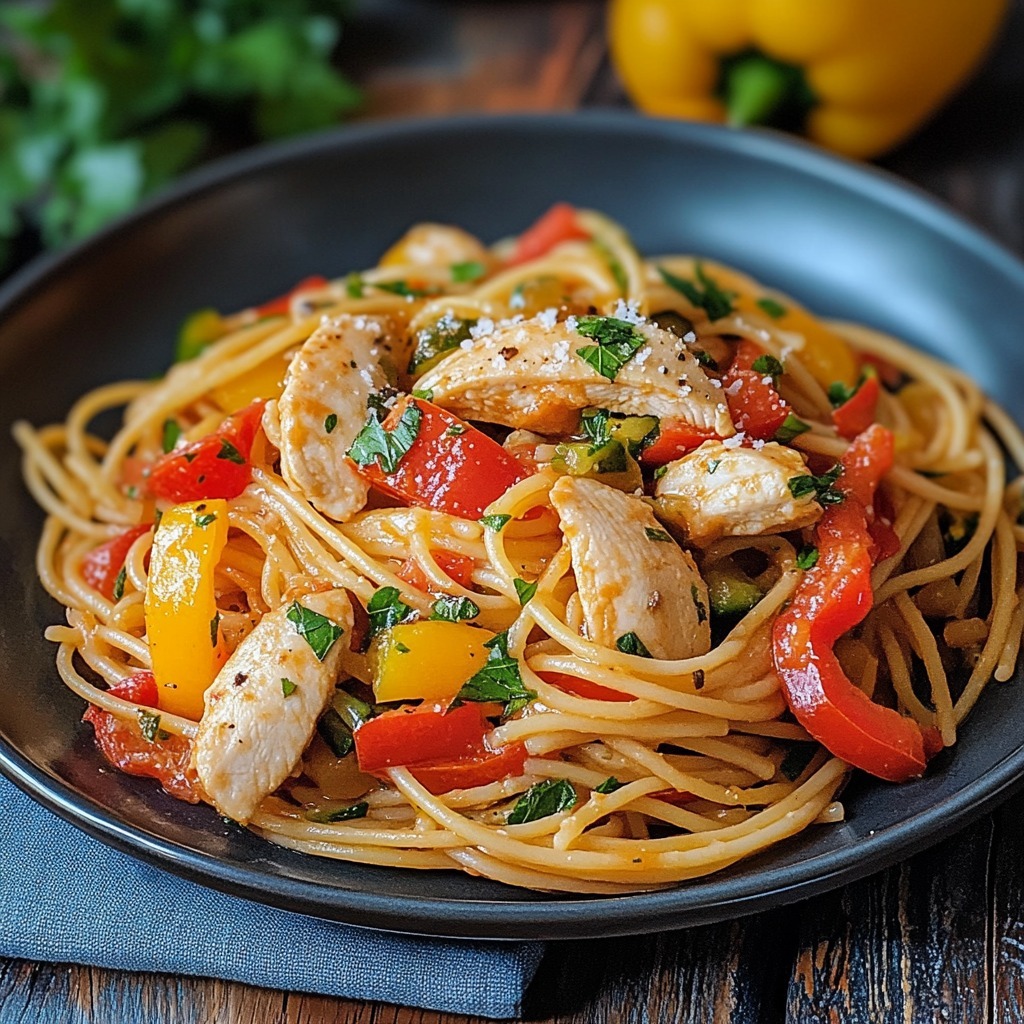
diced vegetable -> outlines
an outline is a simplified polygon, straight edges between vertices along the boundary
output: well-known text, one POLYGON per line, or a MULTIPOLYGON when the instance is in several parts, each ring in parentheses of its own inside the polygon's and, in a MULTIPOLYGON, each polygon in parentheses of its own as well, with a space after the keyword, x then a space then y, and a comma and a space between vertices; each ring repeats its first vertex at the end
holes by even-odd
POLYGON ((256 312, 261 319, 273 316, 284 316, 288 315, 293 297, 301 292, 326 287, 329 282, 322 275, 312 275, 300 281, 288 292, 257 307, 256 312))
POLYGON ((565 241, 590 239, 590 234, 577 222, 575 207, 563 202, 555 205, 530 227, 519 236, 508 263, 514 265, 538 258, 546 254, 557 245, 565 241))
POLYGON ((373 688, 376 699, 383 703, 405 700, 451 700, 459 690, 488 660, 489 652, 485 644, 494 637, 493 632, 464 623, 439 620, 422 620, 416 622, 400 623, 381 633, 373 649, 373 688))
MULTIPOLYGON (((128 774, 158 779, 167 792, 178 799, 193 803, 201 802, 201 790, 195 770, 191 765, 192 745, 188 739, 166 733, 159 728, 159 715, 144 712, 148 737, 143 734, 142 718, 137 722, 121 719, 91 704, 82 717, 93 726, 97 745, 108 762, 128 774)), ((148 708, 158 707, 157 689, 152 673, 141 670, 109 690, 111 694, 148 708)))
POLYGON ((201 309, 189 315, 180 328, 175 350, 175 362, 184 362, 197 357, 211 344, 228 333, 230 328, 225 319, 215 309, 201 309))
POLYGON ((386 434, 399 428, 408 410, 416 409, 419 414, 418 429, 405 451, 395 460, 393 470, 381 466, 381 457, 356 457, 351 448, 349 454, 374 486, 408 504, 431 508, 467 519, 478 520, 488 506, 510 487, 528 475, 521 465, 496 442, 445 410, 422 399, 405 396, 399 400, 381 425, 386 434))
POLYGON ((683 420, 661 419, 657 436, 646 445, 640 454, 641 464, 655 466, 664 465, 694 450, 706 441, 720 439, 716 432, 697 427, 683 420))
POLYGON ((248 461, 256 434, 260 426, 264 402, 256 401, 241 411, 229 417, 212 433, 199 440, 161 456, 154 464, 148 478, 148 490, 155 498, 177 503, 213 499, 230 499, 238 496, 251 480, 251 466, 248 461))
POLYGON ((764 595, 759 587, 748 579, 712 568, 706 575, 711 607, 714 613, 720 615, 729 615, 745 613, 757 604, 764 595))
POLYGON ((867 374, 851 396, 832 412, 832 418, 837 432, 846 439, 852 440, 859 434, 867 430, 875 418, 877 405, 880 394, 880 383, 877 375, 874 372, 867 374))
POLYGON ((472 704, 449 707, 444 704, 430 702, 417 707, 407 706, 385 712, 359 726, 354 733, 359 770, 372 774, 383 772, 388 768, 427 762, 448 762, 477 757, 486 751, 482 738, 490 729, 483 706, 472 704))
POLYGON ((615 702, 626 702, 634 700, 632 696, 581 678, 558 672, 539 672, 540 678, 559 689, 582 698, 615 702))
POLYGON ((214 572, 228 537, 227 503, 221 499, 179 504, 165 511, 153 540, 145 601, 145 624, 161 709, 198 721, 203 711, 203 696, 227 656, 220 632, 214 587, 214 572))
POLYGON ((83 577, 88 584, 110 601, 119 599, 116 589, 117 580, 123 568, 128 551, 139 537, 150 531, 151 527, 147 524, 129 528, 111 540, 100 545, 86 554, 82 561, 81 569, 83 577))
POLYGON ((279 397, 283 390, 284 379, 288 363, 279 353, 271 357, 249 370, 214 387, 210 393, 217 405, 226 412, 241 409, 258 400, 267 400, 279 397))
POLYGON ((467 789, 485 785, 523 774, 527 751, 523 743, 514 743, 494 753, 486 751, 454 761, 409 765, 410 773, 432 794, 443 794, 455 789, 467 789))
POLYGON ((354 749, 354 731, 376 714, 377 709, 344 690, 337 690, 328 708, 321 716, 317 724, 317 732, 338 758, 346 756, 354 749))

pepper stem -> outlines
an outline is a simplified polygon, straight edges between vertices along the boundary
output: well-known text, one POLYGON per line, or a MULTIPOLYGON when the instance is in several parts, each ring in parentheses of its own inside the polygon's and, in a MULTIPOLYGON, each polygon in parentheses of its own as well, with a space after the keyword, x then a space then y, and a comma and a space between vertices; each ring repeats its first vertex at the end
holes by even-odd
POLYGON ((728 123, 733 126, 777 123, 780 114, 784 117, 797 109, 804 115, 814 101, 801 68, 752 52, 735 57, 723 63, 721 89, 726 106, 728 123))

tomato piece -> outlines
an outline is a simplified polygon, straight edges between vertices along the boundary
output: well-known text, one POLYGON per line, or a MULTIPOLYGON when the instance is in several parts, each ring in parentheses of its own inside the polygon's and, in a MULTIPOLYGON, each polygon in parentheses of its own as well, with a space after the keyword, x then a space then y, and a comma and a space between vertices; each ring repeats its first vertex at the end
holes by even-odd
POLYGON ((540 678, 559 689, 585 699, 602 700, 613 702, 629 702, 637 699, 632 696, 590 681, 559 672, 538 672, 540 678))
MULTIPOLYGON (((441 550, 432 550, 431 554, 439 567, 461 586, 468 588, 472 587, 472 574, 475 568, 475 560, 471 557, 441 550)), ((396 570, 396 575, 420 591, 431 592, 431 583, 415 559, 409 558, 396 570)))
POLYGON ((833 423, 837 431, 842 437, 851 440, 868 429, 875 418, 877 405, 880 393, 880 384, 877 375, 869 374, 861 383, 849 399, 832 412, 833 423))
POLYGON ((388 768, 426 762, 452 762, 480 756, 487 752, 482 739, 490 727, 485 716, 483 705, 470 703, 451 708, 441 703, 425 703, 416 707, 406 706, 386 712, 360 725, 354 732, 357 759, 361 771, 373 774, 388 768))
POLYGON ((661 465, 672 461, 694 450, 707 440, 721 440, 715 431, 697 427, 683 420, 661 419, 659 426, 659 431, 655 439, 640 452, 640 462, 645 465, 661 465))
POLYGON ((754 370, 753 364, 756 360, 767 354, 765 349, 751 340, 745 338, 736 343, 732 359, 728 366, 727 371, 754 370))
POLYGON ((745 432, 750 439, 771 440, 785 421, 790 412, 790 406, 778 393, 772 383, 766 383, 766 376, 753 370, 730 369, 723 379, 723 387, 731 416, 737 431, 745 432))
POLYGON ((214 498, 230 499, 238 496, 251 480, 250 454, 266 402, 259 400, 227 418, 214 432, 192 443, 161 456, 153 465, 148 478, 148 490, 155 497, 175 504, 214 498))
POLYGON ((834 755, 878 777, 891 781, 902 781, 921 774, 927 762, 923 731, 915 721, 874 702, 847 679, 832 649, 836 639, 862 621, 874 602, 870 579, 872 538, 868 530, 867 507, 882 476, 892 466, 892 434, 876 424, 856 439, 844 459, 839 484, 847 496, 841 504, 828 506, 814 531, 820 556, 814 568, 807 571, 789 606, 780 613, 773 626, 773 658, 786 701, 799 723, 834 755))
POLYGON ((86 582, 108 600, 113 601, 115 585, 125 561, 128 552, 135 540, 152 529, 148 524, 129 528, 117 536, 93 549, 84 556, 81 565, 82 575, 86 582))
POLYGON ((587 240, 592 236, 577 223, 575 207, 562 201, 554 205, 531 226, 519 235, 514 249, 508 260, 508 265, 515 265, 541 257, 562 242, 573 240, 587 240))
POLYGON ((411 765, 408 770, 431 794, 441 794, 456 789, 467 789, 485 785, 523 774, 527 752, 525 746, 521 743, 514 743, 495 752, 488 751, 458 761, 411 765))
POLYGON ((466 519, 478 520, 489 505, 513 485, 529 475, 525 469, 495 441, 445 410, 422 399, 404 396, 395 405, 383 423, 384 430, 393 430, 412 403, 420 410, 421 418, 417 436, 392 473, 385 473, 378 460, 358 468, 374 487, 408 504, 435 509, 466 519))
MULTIPOLYGON (((121 719, 91 704, 82 717, 93 726, 97 746, 107 761, 127 774, 157 779, 169 794, 185 802, 196 803, 201 801, 201 789, 195 770, 191 765, 192 744, 186 737, 171 735, 164 738, 158 735, 152 742, 145 738, 138 723, 121 719)), ((156 707, 158 701, 157 688, 152 673, 143 671, 135 674, 109 691, 114 695, 147 707, 156 707)))
POLYGON ((329 283, 327 279, 320 275, 312 275, 300 281, 288 292, 255 308, 261 318, 288 314, 293 296, 299 292, 316 288, 325 287, 329 283))

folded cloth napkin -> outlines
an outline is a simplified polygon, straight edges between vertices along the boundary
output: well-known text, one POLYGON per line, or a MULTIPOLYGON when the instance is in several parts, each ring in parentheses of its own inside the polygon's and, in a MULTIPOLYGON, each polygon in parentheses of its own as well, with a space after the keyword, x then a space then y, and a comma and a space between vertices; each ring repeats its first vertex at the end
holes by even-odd
POLYGON ((0 776, 0 956, 50 962, 69 962, 134 971, 165 972, 230 979, 264 987, 387 1002, 495 1018, 517 1017, 525 991, 544 953, 542 943, 489 943, 409 937, 356 928, 259 905, 202 887, 119 853, 49 813, 0 776))

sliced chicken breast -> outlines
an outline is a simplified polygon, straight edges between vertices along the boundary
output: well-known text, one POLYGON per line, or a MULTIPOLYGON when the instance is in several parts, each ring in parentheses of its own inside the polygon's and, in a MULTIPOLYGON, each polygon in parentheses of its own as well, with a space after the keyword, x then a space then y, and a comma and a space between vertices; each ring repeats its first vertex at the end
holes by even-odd
POLYGON ((345 455, 367 419, 367 399, 389 383, 381 362, 390 358, 389 322, 380 317, 341 315, 323 324, 307 340, 291 362, 280 399, 267 405, 262 422, 268 437, 281 450, 281 473, 287 484, 304 495, 322 513, 338 521, 345 521, 364 506, 369 486, 345 455))
POLYGON ((750 536, 798 529, 817 521, 822 511, 813 492, 794 498, 789 481, 810 472, 800 453, 776 442, 767 443, 761 448, 729 447, 718 441, 708 441, 692 452, 668 465, 656 488, 656 496, 663 500, 663 512, 684 529, 692 542, 702 547, 723 536, 750 536))
POLYGON ((272 792, 292 773, 311 738, 318 718, 335 689, 340 659, 348 643, 354 618, 348 591, 333 590, 305 596, 291 605, 266 614, 226 662, 205 694, 205 708, 194 743, 194 764, 203 787, 219 812, 241 823, 247 822, 263 799, 272 792))
MULTIPOLYGON (((475 340, 452 352, 419 380, 416 387, 433 392, 433 401, 463 417, 549 434, 567 433, 576 427, 579 409, 597 405, 615 412, 679 419, 725 438, 735 431, 721 389, 711 382, 683 340, 651 323, 626 324, 637 332, 635 349, 613 372, 612 379, 598 371, 584 356, 600 346, 596 340, 572 326, 602 318, 584 318, 555 322, 552 310, 527 320, 499 326, 484 335, 478 326, 475 340)), ((633 345, 617 349, 619 356, 626 354, 633 345)))
POLYGON ((634 634, 655 659, 684 659, 708 652, 711 643, 707 588, 693 560, 660 526, 647 503, 590 478, 564 476, 551 488, 551 502, 561 518, 561 528, 570 546, 573 568, 589 637, 599 644, 615 648, 622 637, 634 634))

